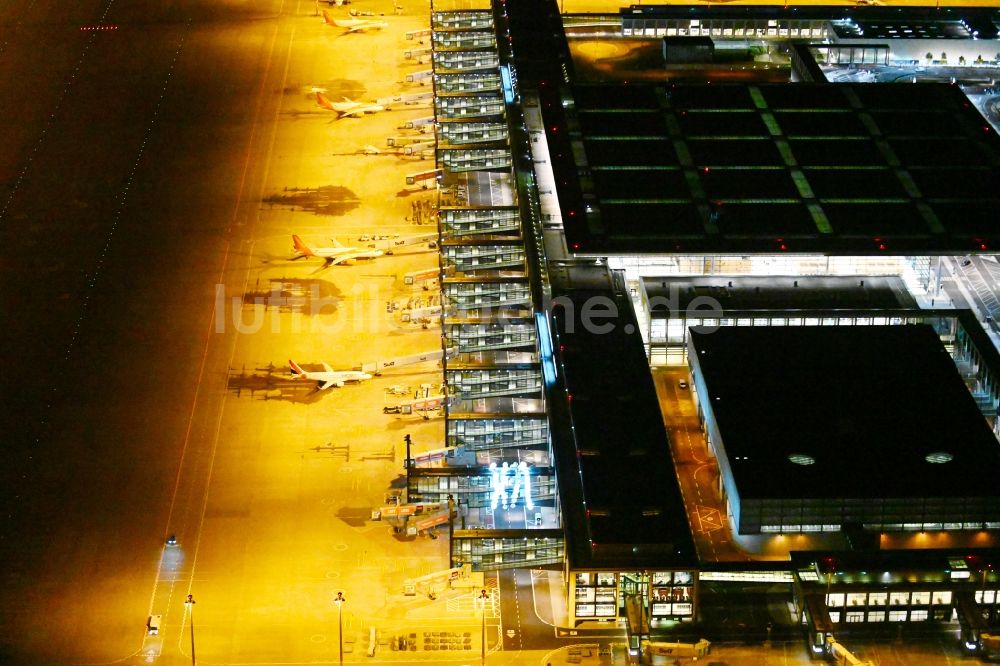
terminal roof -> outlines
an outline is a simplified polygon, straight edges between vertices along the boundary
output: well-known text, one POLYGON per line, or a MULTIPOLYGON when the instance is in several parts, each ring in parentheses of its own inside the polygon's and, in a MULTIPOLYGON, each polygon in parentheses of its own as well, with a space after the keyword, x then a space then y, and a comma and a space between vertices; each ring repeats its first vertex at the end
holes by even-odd
POLYGON ((936 332, 928 325, 887 326, 769 327, 723 327, 712 333, 691 332, 691 351, 696 354, 707 392, 698 399, 711 405, 740 496, 759 499, 805 498, 996 497, 1000 494, 1000 446, 936 332))
POLYGON ((995 133, 957 86, 938 83, 799 83, 795 84, 624 84, 576 85, 565 91, 563 103, 541 105, 550 141, 563 222, 570 248, 587 254, 684 253, 819 253, 844 255, 977 252, 1000 245, 996 212, 1000 205, 1000 144, 995 133))
POLYGON ((655 390, 626 284, 622 277, 590 262, 585 266, 557 266, 552 271, 553 297, 554 347, 561 372, 550 403, 553 425, 552 439, 567 530, 567 553, 574 569, 621 567, 665 567, 692 566, 695 561, 694 548, 655 390), (587 312, 597 312, 589 324, 585 321, 587 312))

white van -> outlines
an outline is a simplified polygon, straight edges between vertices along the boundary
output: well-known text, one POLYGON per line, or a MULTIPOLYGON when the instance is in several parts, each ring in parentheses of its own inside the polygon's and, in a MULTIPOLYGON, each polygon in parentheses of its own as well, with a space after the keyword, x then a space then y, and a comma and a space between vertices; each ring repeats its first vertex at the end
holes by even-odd
POLYGON ((162 617, 160 614, 150 615, 147 621, 147 635, 158 635, 159 629, 161 623, 162 617))

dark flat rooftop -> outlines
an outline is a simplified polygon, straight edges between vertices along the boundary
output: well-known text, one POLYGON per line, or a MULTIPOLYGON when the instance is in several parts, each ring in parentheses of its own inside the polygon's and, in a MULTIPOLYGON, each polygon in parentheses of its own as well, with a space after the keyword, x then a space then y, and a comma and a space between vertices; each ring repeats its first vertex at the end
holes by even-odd
POLYGON ((567 552, 573 568, 689 566, 695 562, 695 552, 655 390, 624 278, 590 262, 580 266, 559 266, 551 269, 553 295, 571 303, 572 307, 554 306, 554 341, 562 385, 553 389, 550 405, 553 423, 552 439, 567 530, 567 552), (593 320, 608 331, 600 331, 584 325, 581 319, 585 305, 594 304, 596 298, 615 305, 618 313, 593 320))
POLYGON ((826 498, 993 497, 1000 495, 1000 446, 934 330, 925 324, 900 326, 816 327, 724 327, 711 334, 691 333, 708 394, 699 397, 711 404, 741 498, 826 498), (951 462, 932 464, 924 457, 938 452, 952 455, 951 462), (788 458, 797 454, 814 459, 814 464, 796 464, 788 458))
POLYGON ((569 91, 573 104, 553 103, 543 93, 543 107, 567 239, 574 252, 599 254, 667 252, 801 252, 849 255, 984 251, 1000 245, 1000 140, 958 87, 940 83, 894 84, 796 84, 574 85, 569 91))

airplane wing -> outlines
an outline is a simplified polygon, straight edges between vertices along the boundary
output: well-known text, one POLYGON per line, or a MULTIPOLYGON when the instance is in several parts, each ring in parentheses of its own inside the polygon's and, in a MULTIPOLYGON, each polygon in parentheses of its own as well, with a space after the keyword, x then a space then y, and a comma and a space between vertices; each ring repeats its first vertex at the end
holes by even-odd
POLYGON ((343 111, 339 113, 341 113, 340 118, 358 116, 363 115, 366 111, 365 107, 360 106, 355 108, 348 111, 343 111))
POLYGON ((324 362, 322 364, 324 368, 325 371, 329 373, 333 373, 335 372, 331 366, 328 363, 324 362))
POLYGON ((331 380, 327 380, 329 381, 322 382, 319 387, 320 390, 325 390, 333 386, 341 387, 339 386, 341 385, 331 380))

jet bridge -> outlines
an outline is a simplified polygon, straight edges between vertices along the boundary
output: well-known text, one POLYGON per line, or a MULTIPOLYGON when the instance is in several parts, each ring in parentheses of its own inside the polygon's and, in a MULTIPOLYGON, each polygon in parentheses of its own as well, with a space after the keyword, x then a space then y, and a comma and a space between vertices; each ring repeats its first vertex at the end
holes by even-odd
POLYGON ((421 234, 397 238, 368 242, 367 247, 373 249, 381 249, 387 254, 391 254, 396 250, 411 246, 424 244, 432 248, 436 247, 439 237, 437 232, 421 234))
MULTIPOLYGON (((355 368, 362 372, 379 375, 385 370, 397 367, 432 361, 440 361, 446 357, 445 350, 438 350, 420 354, 408 355, 385 360, 376 360, 363 363, 355 368)), ((452 356, 457 352, 452 349, 447 349, 447 358, 452 356)))

